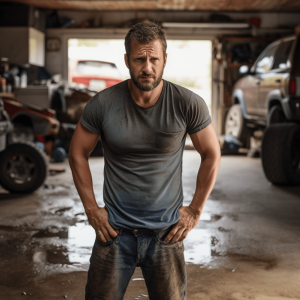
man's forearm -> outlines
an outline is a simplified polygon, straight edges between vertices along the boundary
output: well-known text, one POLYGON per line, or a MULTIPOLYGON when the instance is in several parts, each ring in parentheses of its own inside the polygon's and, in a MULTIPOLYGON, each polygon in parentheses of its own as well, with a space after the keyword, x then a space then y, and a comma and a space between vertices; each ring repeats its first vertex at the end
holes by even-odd
POLYGON ((93 190, 92 178, 89 166, 88 161, 85 157, 81 156, 72 156, 72 154, 69 158, 70 165, 72 172, 75 185, 80 196, 82 202, 84 206, 86 213, 90 212, 98 207, 93 190))
POLYGON ((203 159, 202 159, 200 167, 198 172, 197 179, 196 190, 192 201, 189 206, 195 213, 200 214, 202 213, 205 203, 214 186, 220 166, 220 157, 208 157, 203 159))

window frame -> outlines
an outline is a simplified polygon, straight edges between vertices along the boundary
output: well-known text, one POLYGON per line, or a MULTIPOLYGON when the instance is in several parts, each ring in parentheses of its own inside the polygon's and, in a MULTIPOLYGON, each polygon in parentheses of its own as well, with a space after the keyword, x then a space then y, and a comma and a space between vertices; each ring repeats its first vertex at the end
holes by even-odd
POLYGON ((251 69, 251 73, 258 74, 263 74, 267 73, 272 70, 273 64, 274 64, 274 60, 278 47, 281 42, 282 41, 276 41, 267 46, 265 49, 259 56, 255 62, 251 69), (256 72, 256 70, 258 62, 262 60, 262 59, 265 55, 272 47, 276 47, 274 53, 274 57, 269 71, 262 73, 260 73, 256 72))
MULTIPOLYGON (((296 38, 295 36, 290 36, 292 37, 288 37, 281 40, 276 50, 275 55, 276 57, 276 54, 280 45, 287 42, 293 41, 293 42, 290 49, 289 53, 287 57, 287 61, 286 62, 290 61, 290 65, 285 68, 279 68, 279 67, 275 69, 270 69, 269 73, 270 72, 280 72, 285 71, 291 68, 292 64, 292 62, 291 60, 294 46, 296 38)), ((273 65, 274 65, 275 60, 274 58, 273 65)))

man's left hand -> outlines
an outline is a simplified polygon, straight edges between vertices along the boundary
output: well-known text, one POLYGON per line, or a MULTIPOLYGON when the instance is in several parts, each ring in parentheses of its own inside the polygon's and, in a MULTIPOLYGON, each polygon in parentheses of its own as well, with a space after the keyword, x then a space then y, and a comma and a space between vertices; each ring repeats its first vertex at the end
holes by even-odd
POLYGON ((190 231, 198 224, 200 217, 200 213, 198 213, 194 210, 188 206, 181 206, 179 210, 180 218, 178 222, 177 222, 164 240, 165 242, 170 243, 168 242, 173 243, 175 242, 184 240, 187 236, 190 231))

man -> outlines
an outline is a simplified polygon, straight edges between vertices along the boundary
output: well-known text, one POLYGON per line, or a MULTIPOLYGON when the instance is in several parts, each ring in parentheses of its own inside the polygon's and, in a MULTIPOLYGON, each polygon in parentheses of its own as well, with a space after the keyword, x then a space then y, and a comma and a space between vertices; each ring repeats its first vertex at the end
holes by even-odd
POLYGON ((104 90, 93 97, 87 104, 75 131, 70 148, 69 158, 75 184, 90 222, 96 233, 96 239, 91 257, 86 288, 86 299, 113 300, 122 300, 136 266, 141 266, 150 300, 186 300, 186 277, 183 241, 191 230, 197 225, 206 200, 214 185, 220 165, 220 150, 215 130, 211 122, 207 107, 202 98, 184 88, 166 81, 162 77, 167 58, 166 50, 167 46, 163 31, 156 23, 145 21, 132 27, 125 39, 125 62, 130 72, 131 79, 104 90), (198 174, 196 190, 190 206, 183 206, 182 177, 182 158, 187 132, 191 137, 192 141, 202 160, 198 174), (89 156, 100 136, 103 144, 105 165, 103 194, 105 207, 98 207, 93 191, 92 179, 88 163, 89 156))

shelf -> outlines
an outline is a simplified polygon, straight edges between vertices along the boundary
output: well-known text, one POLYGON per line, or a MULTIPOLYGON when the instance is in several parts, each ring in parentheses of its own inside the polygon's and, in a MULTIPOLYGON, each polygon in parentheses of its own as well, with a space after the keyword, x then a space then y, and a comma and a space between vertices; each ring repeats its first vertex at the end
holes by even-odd
POLYGON ((240 42, 250 42, 267 41, 272 41, 276 39, 278 39, 278 37, 242 37, 226 36, 221 38, 221 41, 240 42))

